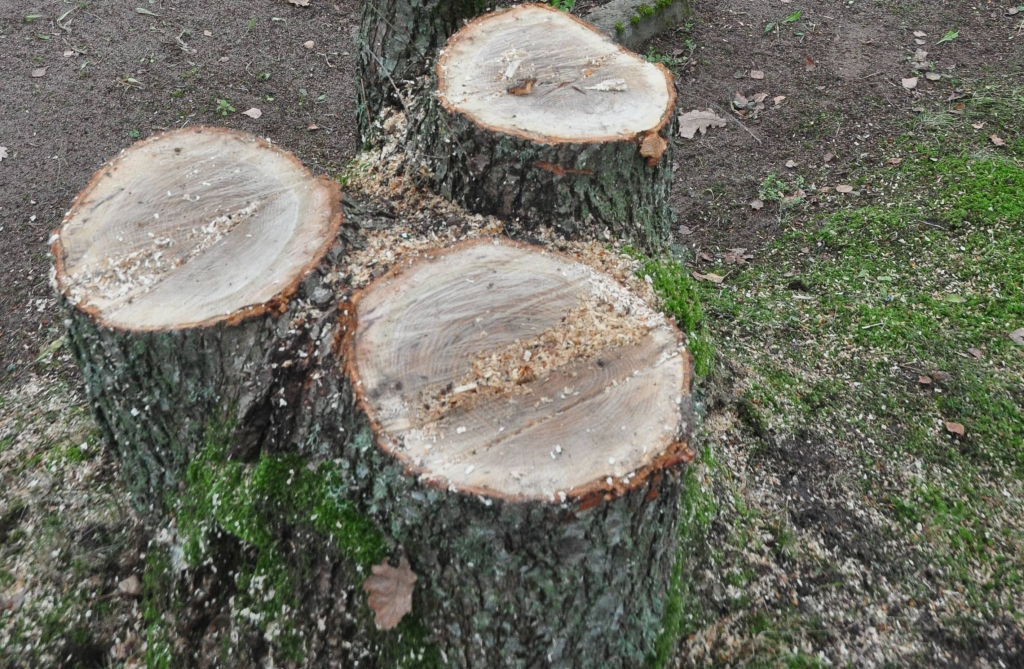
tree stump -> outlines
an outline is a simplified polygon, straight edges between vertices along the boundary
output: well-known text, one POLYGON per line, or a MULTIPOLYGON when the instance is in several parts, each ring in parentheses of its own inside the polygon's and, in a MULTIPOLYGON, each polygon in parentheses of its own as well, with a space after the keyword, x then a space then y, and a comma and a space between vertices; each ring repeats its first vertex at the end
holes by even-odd
POLYGON ((321 440, 347 433, 343 459, 351 480, 350 492, 401 547, 417 577, 412 612, 429 627, 447 665, 462 667, 638 667, 653 651, 661 623, 675 551, 682 479, 679 465, 689 461, 691 358, 676 327, 611 277, 564 256, 487 238, 431 251, 404 262, 354 296, 340 351, 349 380, 321 387, 321 407, 336 406, 338 392, 351 398, 341 409, 323 411, 318 422, 321 440))
MULTIPOLYGON (((301 285, 334 243, 342 217, 338 185, 324 178, 316 179, 292 155, 250 135, 222 129, 192 128, 160 134, 135 144, 98 171, 76 200, 52 240, 56 287, 64 302, 70 342, 83 376, 94 417, 122 462, 122 471, 138 502, 153 502, 161 491, 176 487, 214 419, 239 423, 236 444, 256 447, 275 429, 286 431, 292 419, 282 408, 296 398, 298 376, 314 346, 309 331, 310 302, 297 299, 301 285)), ((327 303, 331 295, 318 294, 317 301, 327 303)))
POLYGON ((409 80, 427 73, 436 53, 464 19, 473 18, 489 5, 479 0, 366 0, 363 4, 358 45, 357 121, 361 138, 366 142, 373 136, 372 125, 378 114, 386 104, 399 104, 400 87, 409 80))
POLYGON ((518 220, 525 228, 550 224, 569 236, 602 239, 618 236, 654 253, 666 243, 672 220, 669 199, 672 175, 670 137, 675 98, 672 76, 664 66, 647 62, 575 17, 544 5, 522 5, 478 17, 453 36, 442 52, 436 67, 436 93, 418 119, 410 119, 411 153, 422 162, 434 190, 473 211, 518 220))

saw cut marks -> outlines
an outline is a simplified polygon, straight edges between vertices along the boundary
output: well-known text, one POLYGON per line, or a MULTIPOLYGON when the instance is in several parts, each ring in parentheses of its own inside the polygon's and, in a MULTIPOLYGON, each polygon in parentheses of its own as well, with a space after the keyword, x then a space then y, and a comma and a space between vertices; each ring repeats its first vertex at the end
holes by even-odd
POLYGON ((288 293, 331 244, 338 225, 337 187, 325 179, 314 179, 294 156, 250 135, 225 129, 190 128, 160 134, 131 146, 100 170, 74 203, 54 241, 58 287, 74 303, 106 325, 139 330, 183 327, 211 322, 259 309, 288 293))
POLYGON ((678 330, 660 314, 612 278, 568 258, 503 241, 477 240, 427 252, 372 283, 357 299, 353 343, 355 384, 377 429, 380 444, 426 478, 446 487, 511 499, 559 500, 613 484, 624 484, 668 450, 684 430, 680 408, 688 375, 684 344, 678 330))
POLYGON ((465 114, 486 128, 540 141, 561 142, 598 142, 632 137, 661 127, 672 104, 671 78, 663 68, 647 62, 573 16, 544 5, 529 4, 495 12, 475 20, 450 39, 437 64, 438 89, 447 110, 465 114))

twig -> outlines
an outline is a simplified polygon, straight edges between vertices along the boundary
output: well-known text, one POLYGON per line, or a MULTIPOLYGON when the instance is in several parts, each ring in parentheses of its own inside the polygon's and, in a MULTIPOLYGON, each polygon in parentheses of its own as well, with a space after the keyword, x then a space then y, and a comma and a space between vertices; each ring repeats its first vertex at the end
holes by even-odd
POLYGON ((884 73, 884 71, 878 71, 871 74, 860 77, 861 80, 868 79, 878 75, 884 73))
POLYGON ((754 133, 735 117, 735 114, 727 113, 718 106, 713 103, 711 105, 723 113, 724 113, 731 119, 735 122, 760 144, 763 143, 754 133))

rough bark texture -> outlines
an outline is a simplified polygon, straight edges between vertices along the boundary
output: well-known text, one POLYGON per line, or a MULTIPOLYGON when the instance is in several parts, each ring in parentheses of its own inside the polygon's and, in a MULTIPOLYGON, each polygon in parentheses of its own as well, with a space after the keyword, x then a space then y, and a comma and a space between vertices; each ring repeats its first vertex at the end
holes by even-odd
POLYGON ((269 312, 244 319, 239 323, 224 321, 208 326, 175 330, 131 331, 97 324, 94 317, 64 300, 65 320, 72 350, 81 371, 91 411, 109 446, 118 453, 124 479, 140 506, 158 502, 183 481, 189 462, 204 448, 212 422, 225 420, 237 425, 232 441, 235 457, 247 458, 269 444, 283 441, 292 431, 296 418, 292 410, 314 358, 310 353, 333 311, 321 313, 305 298, 315 293, 317 302, 326 308, 334 293, 320 282, 321 273, 314 269, 289 306, 280 313, 269 312))
POLYGON ((359 132, 364 142, 370 141, 377 134, 372 127, 378 114, 385 105, 400 106, 399 89, 404 81, 426 74, 440 48, 451 34, 457 30, 462 19, 472 18, 492 5, 480 0, 366 0, 363 5, 358 43, 357 114, 359 132))
MULTIPOLYGON (((673 218, 669 203, 672 179, 672 142, 652 167, 641 153, 638 140, 628 140, 588 143, 543 143, 482 128, 461 113, 448 111, 437 97, 424 101, 422 115, 414 113, 410 131, 411 158, 427 168, 429 185, 438 193, 457 202, 472 211, 506 218, 528 231, 540 225, 552 226, 569 238, 608 240, 612 237, 628 240, 647 252, 656 254, 668 241, 673 218)), ((672 133, 670 122, 663 131, 670 137, 672 133)))

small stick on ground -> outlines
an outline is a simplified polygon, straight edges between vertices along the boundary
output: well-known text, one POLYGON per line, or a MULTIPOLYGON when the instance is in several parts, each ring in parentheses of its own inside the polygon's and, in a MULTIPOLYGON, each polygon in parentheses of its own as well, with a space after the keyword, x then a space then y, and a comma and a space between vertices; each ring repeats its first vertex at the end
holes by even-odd
POLYGON ((732 120, 735 122, 753 138, 760 144, 763 142, 732 113, 726 113, 720 106, 712 104, 712 106, 724 113, 732 120))

